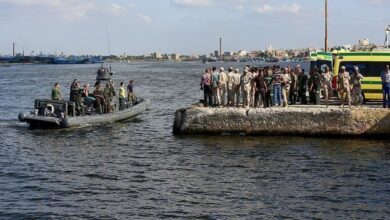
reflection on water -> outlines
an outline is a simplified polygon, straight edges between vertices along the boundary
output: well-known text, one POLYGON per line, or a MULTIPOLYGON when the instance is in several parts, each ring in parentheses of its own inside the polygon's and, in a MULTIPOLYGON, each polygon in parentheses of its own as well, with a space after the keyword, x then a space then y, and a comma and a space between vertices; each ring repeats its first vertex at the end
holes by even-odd
POLYGON ((16 120, 18 112, 30 109, 35 98, 49 96, 53 82, 59 81, 63 92, 68 94, 69 86, 74 77, 92 85, 96 65, 14 66, 0 69, 0 184, 2 191, 0 198, 0 219, 64 218, 68 219, 87 218, 99 219, 180 218, 229 219, 297 218, 344 219, 348 218, 385 219, 390 215, 388 208, 390 204, 390 146, 387 140, 299 138, 291 137, 201 136, 173 136, 171 130, 175 110, 197 101, 201 95, 198 84, 201 71, 207 66, 195 63, 141 63, 137 64, 112 64, 116 74, 115 83, 135 79, 136 91, 151 99, 152 103, 150 110, 130 121, 119 123, 63 130, 31 130, 16 120))

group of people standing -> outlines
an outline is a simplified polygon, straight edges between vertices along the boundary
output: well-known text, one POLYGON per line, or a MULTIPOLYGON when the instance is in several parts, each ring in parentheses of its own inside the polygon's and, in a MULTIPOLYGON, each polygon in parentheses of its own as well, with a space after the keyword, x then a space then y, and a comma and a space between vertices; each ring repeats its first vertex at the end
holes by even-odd
MULTIPOLYGON (((237 69, 230 67, 226 73, 222 66, 218 72, 216 67, 206 69, 201 78, 201 89, 204 93, 204 98, 203 102, 204 106, 234 106, 239 107, 241 102, 243 107, 272 107, 294 105, 298 103, 303 104, 308 104, 307 93, 309 94, 309 104, 320 105, 321 96, 325 98, 325 103, 328 107, 330 98, 333 96, 333 84, 334 76, 327 65, 320 69, 316 67, 307 76, 299 64, 293 68, 290 66, 283 68, 279 66, 255 67, 245 66, 242 73, 237 69)), ((352 92, 352 99, 354 104, 363 104, 363 99, 361 89, 361 81, 363 77, 358 68, 354 67, 354 72, 351 76, 345 71, 345 67, 341 67, 341 71, 336 80, 336 88, 340 95, 341 99, 341 105, 343 105, 346 98, 350 107, 351 105, 351 90, 352 92)))
MULTIPOLYGON (((80 80, 74 79, 70 87, 70 94, 69 101, 74 102, 75 106, 75 115, 82 115, 86 112, 91 113, 94 107, 96 113, 99 114, 109 113, 113 112, 112 102, 114 97, 116 96, 116 92, 113 80, 108 80, 103 89, 102 82, 97 81, 94 87, 94 91, 90 94, 89 88, 89 84, 85 84, 81 89, 80 80)), ((133 105, 135 101, 135 97, 133 89, 134 85, 134 81, 130 79, 127 89, 127 93, 123 83, 125 82, 121 82, 118 90, 119 106, 119 110, 123 110, 127 107, 133 105)), ((60 85, 57 81, 54 85, 52 92, 52 100, 65 100, 60 89, 60 85)))

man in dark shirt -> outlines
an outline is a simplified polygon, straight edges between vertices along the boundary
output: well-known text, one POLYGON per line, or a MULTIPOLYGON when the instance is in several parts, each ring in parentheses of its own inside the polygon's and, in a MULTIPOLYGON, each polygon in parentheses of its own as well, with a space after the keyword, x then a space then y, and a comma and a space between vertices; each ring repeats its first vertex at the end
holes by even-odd
POLYGON ((267 100, 266 99, 267 85, 265 79, 264 70, 263 69, 259 70, 259 73, 255 81, 256 88, 255 97, 255 107, 257 107, 263 105, 263 107, 266 107, 266 103, 269 101, 267 100))
POLYGON ((73 101, 75 101, 75 95, 77 95, 76 86, 77 88, 77 81, 79 80, 75 79, 74 80, 70 87, 70 99, 68 100, 73 101))
POLYGON ((134 81, 132 80, 130 80, 128 85, 127 88, 128 98, 128 102, 130 105, 134 105, 135 100, 135 96, 133 91, 134 87, 134 81))
POLYGON ((298 94, 301 105, 302 104, 306 105, 307 103, 307 99, 306 95, 307 89, 308 78, 307 75, 305 75, 304 69, 302 69, 299 74, 298 77, 298 94))

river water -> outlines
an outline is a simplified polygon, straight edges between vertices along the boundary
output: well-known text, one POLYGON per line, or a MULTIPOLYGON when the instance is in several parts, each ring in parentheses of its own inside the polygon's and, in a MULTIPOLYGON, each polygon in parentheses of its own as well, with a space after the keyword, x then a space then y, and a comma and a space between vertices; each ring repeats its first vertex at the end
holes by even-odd
POLYGON ((198 101, 202 94, 199 88, 200 74, 207 65, 198 63, 167 63, 112 64, 116 84, 134 78, 136 94, 152 99, 151 109, 134 119, 126 122, 65 130, 31 130, 25 125, 17 121, 17 116, 20 111, 32 110, 34 98, 49 98, 53 83, 58 81, 67 98, 70 83, 75 78, 92 85, 98 65, 19 65, 7 67, 0 66, 0 219, 156 219, 161 218, 200 219, 280 219, 284 218, 303 219, 311 218, 324 219, 388 219, 390 215, 390 140, 339 139, 288 137, 202 136, 173 136, 172 129, 175 110, 198 101))

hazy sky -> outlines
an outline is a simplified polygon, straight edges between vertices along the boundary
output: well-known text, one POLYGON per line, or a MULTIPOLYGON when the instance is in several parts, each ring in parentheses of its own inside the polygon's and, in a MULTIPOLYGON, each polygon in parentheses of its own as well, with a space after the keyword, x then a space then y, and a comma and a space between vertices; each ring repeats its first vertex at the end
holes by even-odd
MULTIPOLYGON (((205 54, 218 48, 219 36, 223 38, 223 51, 252 50, 265 49, 271 43, 274 48, 323 47, 324 29, 324 0, 164 0, 0 0, 0 54, 12 54, 12 42, 16 42, 18 52, 24 50, 27 55, 32 51, 45 53, 64 52, 68 54, 108 54, 106 31, 107 23, 112 55, 125 53, 133 55, 146 54, 156 51, 167 53, 192 54, 205 54)), ((390 22, 390 0, 329 0, 329 38, 330 46, 354 43, 363 38, 369 38, 371 42, 383 45, 385 35, 384 29, 390 22)))

